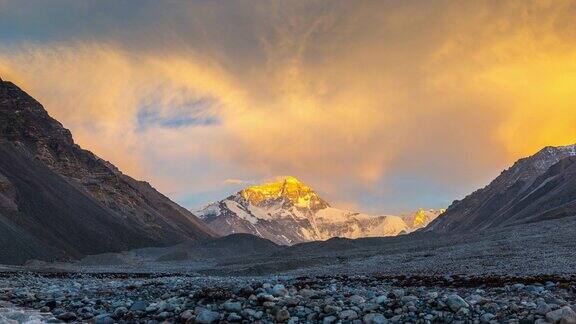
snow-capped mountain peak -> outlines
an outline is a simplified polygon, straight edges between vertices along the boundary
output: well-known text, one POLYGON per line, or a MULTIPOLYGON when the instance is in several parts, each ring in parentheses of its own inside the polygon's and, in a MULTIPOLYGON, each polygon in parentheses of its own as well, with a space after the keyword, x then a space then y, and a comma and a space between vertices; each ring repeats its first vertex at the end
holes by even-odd
POLYGON ((195 213, 208 224, 211 229, 222 235, 237 233, 248 233, 260 236, 281 244, 292 244, 316 240, 324 240, 334 237, 343 237, 352 238, 382 236, 391 236, 412 231, 424 226, 434 218, 436 213, 422 210, 420 217, 410 214, 411 218, 390 215, 380 216, 366 214, 333 208, 325 201, 310 187, 292 176, 279 178, 275 181, 248 187, 225 199, 211 204, 195 213))
POLYGON ((329 207, 327 203, 322 200, 310 187, 300 181, 297 178, 290 176, 280 178, 276 181, 259 185, 250 186, 239 193, 247 202, 256 206, 264 206, 276 203, 280 200, 293 206, 298 208, 312 210, 317 210, 329 207))
POLYGON ((415 229, 424 227, 441 214, 445 212, 445 209, 430 209, 428 210, 421 208, 419 210, 412 214, 405 215, 403 218, 408 225, 415 229))

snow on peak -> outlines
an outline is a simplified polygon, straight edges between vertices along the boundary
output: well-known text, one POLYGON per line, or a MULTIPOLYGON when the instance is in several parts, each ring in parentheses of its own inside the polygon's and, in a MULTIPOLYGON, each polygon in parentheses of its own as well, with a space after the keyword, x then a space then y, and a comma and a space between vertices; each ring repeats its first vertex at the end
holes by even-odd
POLYGON ((334 237, 342 237, 353 238, 397 235, 410 232, 426 225, 437 216, 438 211, 428 210, 422 210, 407 217, 403 217, 391 215, 372 215, 333 208, 323 200, 308 186, 294 177, 288 176, 263 184, 251 186, 221 201, 212 204, 195 213, 204 220, 212 230, 221 235, 227 235, 233 233, 248 233, 260 236, 281 244, 292 244, 316 240, 324 240, 334 237))
POLYGON ((414 230, 425 227, 436 218, 440 215, 445 212, 445 209, 426 209, 420 208, 415 213, 407 214, 402 216, 403 219, 412 230, 414 230))
POLYGON ((254 205, 259 206, 263 204, 283 198, 290 202, 294 206, 298 208, 309 209, 317 209, 326 208, 328 205, 308 186, 292 176, 289 176, 280 178, 276 181, 248 187, 240 192, 240 194, 245 200, 254 205))

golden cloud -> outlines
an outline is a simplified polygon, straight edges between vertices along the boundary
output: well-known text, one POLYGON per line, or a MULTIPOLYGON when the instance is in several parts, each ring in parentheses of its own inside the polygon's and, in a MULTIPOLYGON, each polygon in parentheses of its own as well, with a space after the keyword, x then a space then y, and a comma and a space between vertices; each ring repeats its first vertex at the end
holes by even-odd
MULTIPOLYGON (((257 22, 252 30, 257 42, 250 60, 225 49, 216 37, 211 44, 178 46, 164 51, 141 50, 118 42, 100 40, 42 43, 3 47, 0 52, 0 75, 25 87, 46 106, 49 112, 72 130, 78 142, 138 177, 151 178, 164 190, 175 192, 217 188, 227 178, 266 178, 281 174, 292 174, 302 178, 334 200, 348 201, 352 191, 372 190, 390 175, 407 174, 450 185, 461 181, 472 187, 497 174, 497 170, 519 157, 532 153, 542 146, 576 143, 576 43, 573 38, 575 6, 568 1, 476 2, 416 2, 407 4, 363 1, 355 3, 318 1, 310 4, 270 2, 262 9, 243 12, 257 22), (208 125, 139 128, 138 117, 147 106, 161 118, 210 117, 219 122, 208 125), (188 103, 208 98, 211 102, 199 112, 188 103)), ((212 25, 202 17, 194 16, 195 25, 204 30, 212 25)))

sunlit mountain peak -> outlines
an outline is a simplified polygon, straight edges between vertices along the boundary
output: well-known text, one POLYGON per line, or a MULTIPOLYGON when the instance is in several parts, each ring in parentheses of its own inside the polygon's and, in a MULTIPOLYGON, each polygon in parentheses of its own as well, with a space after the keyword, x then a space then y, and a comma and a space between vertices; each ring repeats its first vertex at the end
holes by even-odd
POLYGON ((251 186, 245 189, 240 192, 243 198, 255 205, 260 205, 266 202, 283 198, 290 202, 294 207, 309 209, 318 209, 328 207, 328 204, 321 199, 315 191, 295 177, 291 176, 287 176, 283 177, 280 177, 275 181, 258 185, 251 186))
POLYGON ((425 223, 427 219, 426 214, 427 213, 423 210, 425 209, 420 208, 416 213, 413 224, 416 225, 420 225, 425 223))
POLYGON ((419 228, 424 227, 428 224, 434 219, 440 215, 445 212, 445 209, 428 209, 420 208, 419 210, 409 217, 411 219, 411 226, 415 228, 419 228))

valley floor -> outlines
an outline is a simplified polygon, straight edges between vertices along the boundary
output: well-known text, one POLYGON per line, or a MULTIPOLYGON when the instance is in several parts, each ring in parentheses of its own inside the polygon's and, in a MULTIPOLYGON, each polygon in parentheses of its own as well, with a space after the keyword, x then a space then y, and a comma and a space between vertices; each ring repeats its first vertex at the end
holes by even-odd
POLYGON ((568 217, 558 220, 546 221, 473 233, 445 235, 422 233, 392 237, 358 239, 354 240, 337 238, 326 241, 305 243, 289 247, 261 248, 261 239, 254 237, 229 237, 210 243, 209 247, 187 246, 143 249, 122 253, 91 256, 79 262, 69 263, 30 263, 25 267, 9 266, 0 266, 0 271, 30 271, 104 273, 109 272, 181 274, 200 276, 248 276, 285 275, 299 276, 322 275, 385 275, 432 276, 455 275, 484 276, 494 275, 501 276, 568 275, 576 274, 576 239, 574 232, 576 217, 568 217), (189 253, 188 258, 181 258, 183 250, 189 253))
POLYGON ((246 255, 236 256, 222 250, 221 241, 212 242, 210 248, 193 246, 187 248, 212 257, 170 261, 170 256, 180 256, 182 248, 147 249, 143 251, 96 256, 80 262, 52 264, 34 263, 24 267, 0 267, 0 323, 11 318, 21 322, 28 316, 45 321, 87 321, 99 323, 164 321, 198 323, 226 322, 359 323, 430 323, 434 322, 491 323, 507 322, 516 323, 576 323, 576 241, 573 234, 576 218, 568 218, 457 236, 418 234, 389 238, 376 238, 355 240, 335 239, 267 250, 263 253, 244 236, 246 255))

